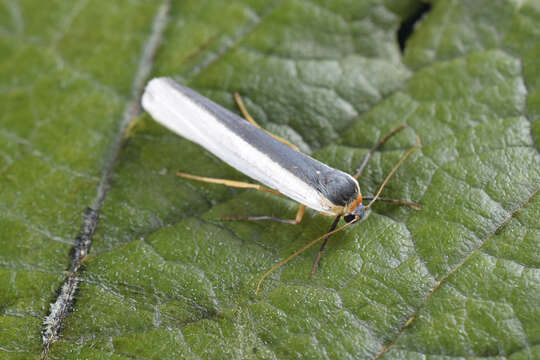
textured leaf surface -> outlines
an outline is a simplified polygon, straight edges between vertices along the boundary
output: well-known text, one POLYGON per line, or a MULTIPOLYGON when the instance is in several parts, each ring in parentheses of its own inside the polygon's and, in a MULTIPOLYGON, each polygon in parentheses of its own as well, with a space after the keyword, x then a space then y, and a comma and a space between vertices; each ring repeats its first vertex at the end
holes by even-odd
POLYGON ((0 4, 0 139, 0 357, 28 359, 41 354, 43 321, 69 273, 71 248, 84 225, 86 207, 98 208, 99 219, 89 256, 85 260, 76 300, 47 356, 53 359, 300 358, 342 359, 387 358, 492 358, 531 359, 540 357, 540 153, 540 4, 536 1, 432 1, 432 10, 422 18, 401 55, 395 36, 400 23, 419 7, 418 1, 171 1, 50 1, 46 7, 20 0, 0 4), (249 180, 202 149, 160 127, 144 114, 134 121, 127 142, 121 143, 122 130, 133 117, 132 104, 137 98, 146 68, 158 76, 171 76, 236 111, 231 93, 240 91, 252 115, 264 127, 287 138, 329 165, 353 173, 374 142, 400 123, 409 125, 372 158, 360 183, 363 193, 372 195, 397 160, 420 136, 424 145, 400 169, 384 191, 384 196, 419 201, 422 211, 377 204, 363 222, 332 238, 315 277, 308 276, 316 249, 307 252, 268 278, 259 297, 253 293, 257 280, 268 268, 325 231, 332 220, 309 211, 301 225, 219 221, 221 215, 268 215, 294 217, 296 203, 269 195, 182 180, 173 175, 176 169, 205 176, 249 180), (149 53, 158 40, 161 44, 156 54, 149 53))

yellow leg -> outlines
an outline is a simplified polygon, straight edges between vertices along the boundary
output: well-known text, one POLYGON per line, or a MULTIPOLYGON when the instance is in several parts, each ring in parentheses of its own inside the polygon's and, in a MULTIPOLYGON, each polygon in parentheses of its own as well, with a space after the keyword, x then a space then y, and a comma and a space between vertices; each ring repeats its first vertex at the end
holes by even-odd
POLYGON ((236 101, 239 108, 246 120, 253 125, 261 129, 274 138, 283 143, 294 149, 295 151, 299 151, 299 148, 293 144, 286 140, 266 130, 261 128, 254 120, 250 115, 247 110, 240 96, 236 91, 234 94, 235 101, 236 101))
MULTIPOLYGON (((283 194, 275 190, 261 186, 261 185, 224 179, 204 177, 198 176, 177 171, 176 175, 180 177, 198 181, 219 184, 225 185, 230 187, 243 188, 249 188, 273 194, 283 196, 283 194)), ((230 216, 222 217, 222 220, 249 220, 253 221, 262 220, 272 220, 292 224, 297 224, 301 222, 306 209, 306 205, 300 205, 298 211, 294 220, 280 218, 272 216, 230 216)))
POLYGON ((203 177, 185 173, 178 171, 176 173, 177 176, 193 180, 204 182, 219 184, 225 185, 230 187, 241 188, 250 188, 262 191, 273 194, 278 195, 285 196, 277 191, 272 189, 261 186, 261 185, 231 180, 215 178, 203 177))
POLYGON ((304 213, 305 213, 306 207, 305 205, 300 205, 300 206, 297 212, 295 220, 295 223, 298 224, 302 221, 304 213))

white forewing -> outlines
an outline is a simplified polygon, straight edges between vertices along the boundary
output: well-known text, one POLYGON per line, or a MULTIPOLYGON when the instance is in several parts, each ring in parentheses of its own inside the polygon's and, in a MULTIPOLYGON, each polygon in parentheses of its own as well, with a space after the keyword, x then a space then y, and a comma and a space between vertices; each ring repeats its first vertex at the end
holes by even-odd
POLYGON ((228 164, 252 178, 311 208, 332 215, 329 202, 318 191, 270 158, 270 157, 254 147, 221 123, 218 118, 177 89, 172 86, 169 79, 163 78, 157 78, 150 81, 146 88, 142 98, 142 104, 145 110, 151 114, 154 119, 174 132, 202 146, 228 164))

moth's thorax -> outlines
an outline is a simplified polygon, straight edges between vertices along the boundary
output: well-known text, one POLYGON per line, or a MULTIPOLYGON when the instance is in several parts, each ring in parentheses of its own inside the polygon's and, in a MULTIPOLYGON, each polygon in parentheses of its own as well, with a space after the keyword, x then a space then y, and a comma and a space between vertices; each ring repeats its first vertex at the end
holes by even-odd
POLYGON ((363 194, 359 193, 356 199, 355 199, 351 202, 345 207, 346 213, 350 213, 354 211, 358 206, 362 204, 362 195, 363 194))

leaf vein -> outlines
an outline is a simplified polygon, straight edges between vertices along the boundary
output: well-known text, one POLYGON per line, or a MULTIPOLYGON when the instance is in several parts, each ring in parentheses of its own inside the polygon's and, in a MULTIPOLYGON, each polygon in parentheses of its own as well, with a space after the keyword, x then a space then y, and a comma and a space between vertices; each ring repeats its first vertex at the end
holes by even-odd
POLYGON ((537 195, 540 190, 538 187, 526 200, 506 216, 501 223, 494 228, 482 241, 478 247, 465 256, 461 262, 456 265, 436 283, 434 287, 429 291, 421 304, 412 314, 389 343, 382 348, 375 357, 376 360, 378 359, 391 348, 410 325, 417 317, 420 312, 426 305, 433 295, 449 278, 451 276, 457 272, 474 254, 478 253, 489 240, 514 217, 514 215, 526 206, 537 195))

